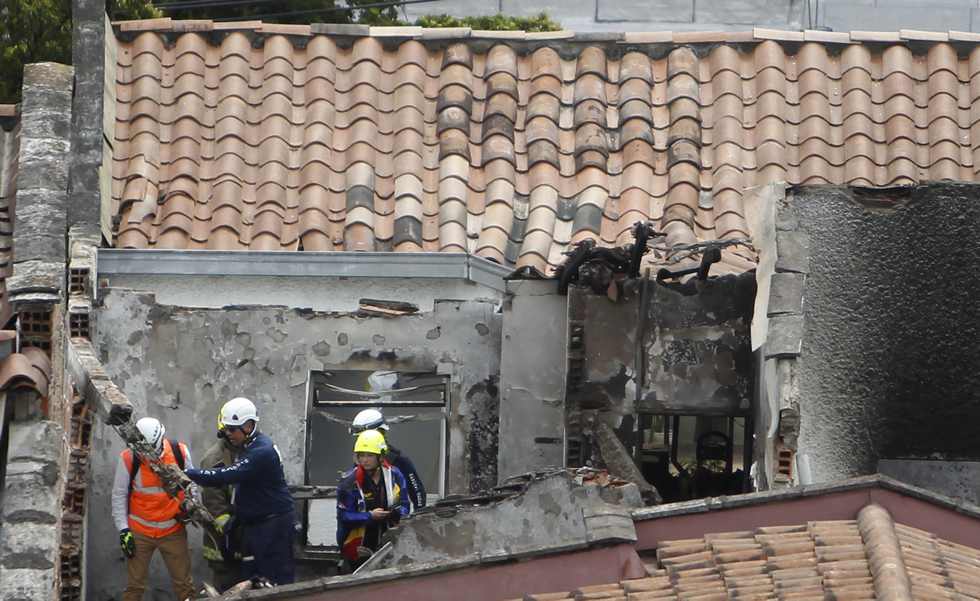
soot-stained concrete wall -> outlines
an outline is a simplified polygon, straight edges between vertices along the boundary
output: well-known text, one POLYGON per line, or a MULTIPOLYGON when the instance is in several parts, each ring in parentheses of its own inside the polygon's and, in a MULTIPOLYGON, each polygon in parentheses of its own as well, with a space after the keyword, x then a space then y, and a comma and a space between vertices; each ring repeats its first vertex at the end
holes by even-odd
POLYGON ((878 472, 909 484, 937 492, 952 498, 961 499, 980 506, 980 462, 974 461, 905 460, 883 459, 878 462, 878 472))
POLYGON ((623 298, 614 303, 583 288, 572 288, 569 292, 569 319, 584 325, 584 369, 580 377, 570 372, 568 376, 582 379, 574 387, 569 383, 568 400, 583 409, 610 410, 619 416, 638 410, 658 413, 747 414, 751 406, 753 371, 749 336, 756 285, 753 274, 727 276, 675 286, 649 282, 645 325, 640 324, 640 281, 628 282, 623 298), (639 337, 642 354, 639 358, 645 365, 637 365, 636 342, 639 337))
POLYGON ((810 261, 804 296, 805 327, 799 370, 801 425, 799 453, 807 453, 815 482, 874 472, 879 458, 911 458, 980 459, 974 428, 980 415, 980 309, 977 299, 980 283, 980 186, 948 183, 917 187, 913 190, 871 193, 831 187, 808 187, 793 191, 780 211, 781 220, 799 220, 800 228, 809 235, 810 261))
POLYGON ((523 473, 564 464, 564 391, 566 359, 567 296, 557 294, 557 281, 512 280, 507 283, 507 297, 503 307, 503 350, 501 358, 500 440, 507 443, 500 446, 498 457, 498 475, 501 480, 523 473))
MULTIPOLYGON (((488 457, 485 448, 496 449, 497 398, 496 385, 499 369, 501 319, 493 301, 436 301, 433 311, 398 318, 356 317, 346 313, 324 313, 280 307, 233 307, 222 309, 190 309, 158 304, 152 294, 108 288, 94 314, 95 344, 109 375, 136 406, 135 416, 152 415, 163 420, 171 436, 189 440, 193 456, 200 457, 214 441, 215 416, 222 402, 243 394, 258 404, 262 429, 274 439, 282 454, 289 483, 303 484, 306 440, 307 382, 311 369, 397 369, 409 371, 439 371, 452 377, 448 478, 449 492, 462 492, 496 483, 496 456, 488 457)), ((111 480, 122 441, 102 423, 95 424, 92 437, 90 498, 87 540, 91 542, 88 555, 88 599, 117 598, 124 585, 125 568, 113 542, 110 552, 94 552, 117 538, 110 514, 111 480)), ((169 582, 159 560, 152 573, 152 599, 166 599, 169 582)), ((205 577, 205 567, 200 559, 200 532, 190 531, 197 578, 205 577)))

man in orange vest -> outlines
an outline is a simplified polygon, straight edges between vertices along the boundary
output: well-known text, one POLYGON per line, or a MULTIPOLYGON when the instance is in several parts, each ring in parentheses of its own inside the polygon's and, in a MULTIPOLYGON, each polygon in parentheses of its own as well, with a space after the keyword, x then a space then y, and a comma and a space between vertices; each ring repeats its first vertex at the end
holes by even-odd
MULTIPOLYGON (((155 550, 159 550, 170 574, 177 600, 194 599, 195 593, 191 572, 191 563, 186 531, 182 522, 178 519, 183 492, 175 499, 166 493, 158 476, 146 466, 141 465, 140 458, 128 449, 122 452, 116 469, 112 496, 112 512, 114 521, 120 532, 120 545, 127 559, 128 582, 122 601, 141 601, 145 590, 150 563, 155 550)), ((136 426, 146 441, 155 447, 160 454, 162 463, 176 465, 182 469, 193 467, 189 450, 186 444, 165 438, 165 428, 157 419, 146 417, 138 420, 136 426)))

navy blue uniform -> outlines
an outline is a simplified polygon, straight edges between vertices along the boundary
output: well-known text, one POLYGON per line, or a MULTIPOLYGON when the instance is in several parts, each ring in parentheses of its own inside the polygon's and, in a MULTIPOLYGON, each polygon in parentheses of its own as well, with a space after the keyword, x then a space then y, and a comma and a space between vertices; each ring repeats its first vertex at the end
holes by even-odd
POLYGON ((406 481, 399 469, 384 461, 381 468, 382 475, 378 485, 368 484, 370 477, 359 465, 342 476, 337 488, 337 542, 345 558, 354 563, 359 562, 358 547, 365 546, 376 552, 382 534, 390 527, 398 523, 401 518, 408 516, 410 511, 408 497, 402 493, 406 487, 406 481), (384 522, 376 522, 371 519, 370 510, 376 507, 387 508, 394 513, 384 522))
POLYGON ((293 548, 294 524, 294 503, 286 482, 280 456, 271 439, 263 433, 259 433, 247 443, 237 461, 231 466, 204 470, 187 469, 187 476, 196 483, 206 486, 220 486, 235 485, 234 502, 234 519, 245 527, 244 539, 245 554, 255 559, 243 563, 243 577, 263 576, 274 584, 286 584, 294 582, 293 548))
POLYGON ((426 492, 423 482, 410 458, 394 447, 389 445, 386 459, 401 472, 406 481, 408 496, 415 511, 426 505, 426 492))

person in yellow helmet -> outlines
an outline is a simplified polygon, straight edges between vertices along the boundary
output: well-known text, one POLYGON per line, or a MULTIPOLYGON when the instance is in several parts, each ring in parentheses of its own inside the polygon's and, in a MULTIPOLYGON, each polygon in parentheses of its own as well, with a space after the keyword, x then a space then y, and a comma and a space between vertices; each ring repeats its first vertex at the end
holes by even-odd
MULTIPOLYGON (((230 524, 234 486, 228 485, 220 487, 202 487, 202 501, 209 512, 216 518, 216 522, 225 536, 225 544, 233 543, 227 554, 222 551, 210 535, 204 532, 202 553, 212 571, 212 583, 221 593, 241 580, 240 528, 232 532, 223 531, 230 524)), ((217 436, 219 440, 212 445, 200 461, 200 469, 213 469, 231 466, 237 462, 242 449, 234 445, 228 440, 219 410, 217 420, 217 436)))
POLYGON ((349 562, 351 569, 355 569, 380 547, 383 533, 411 513, 404 474, 386 461, 387 445, 383 434, 376 430, 365 430, 358 435, 353 448, 357 465, 341 477, 337 492, 337 542, 345 559, 349 562))

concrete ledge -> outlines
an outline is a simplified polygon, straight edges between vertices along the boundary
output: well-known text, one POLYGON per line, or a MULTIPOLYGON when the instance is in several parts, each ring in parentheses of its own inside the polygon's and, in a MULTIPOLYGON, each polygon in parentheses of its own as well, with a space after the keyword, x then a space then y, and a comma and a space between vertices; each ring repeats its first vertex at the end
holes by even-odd
POLYGON ((330 252, 242 251, 100 249, 98 249, 97 269, 99 277, 119 275, 189 276, 206 275, 325 277, 406 278, 466 279, 499 291, 505 291, 504 278, 511 270, 482 258, 460 253, 330 252))
MULTIPOLYGON (((600 546, 577 545, 551 548, 541 553, 510 552, 493 557, 472 555, 448 562, 421 563, 403 567, 385 568, 357 574, 323 578, 262 590, 246 591, 232 598, 245 599, 321 599, 321 594, 357 587, 371 587, 374 591, 378 585, 401 586, 408 588, 432 586, 431 582, 421 585, 425 577, 440 576, 444 586, 451 586, 453 574, 492 574, 501 579, 490 589, 485 585, 460 597, 481 599, 501 597, 496 593, 504 584, 520 587, 520 580, 513 571, 531 571, 535 582, 543 582, 553 577, 562 567, 597 584, 610 581, 610 575, 601 576, 602 570, 612 568, 616 574, 612 577, 639 577, 637 573, 630 574, 641 567, 637 564, 629 565, 629 558, 636 559, 632 544, 625 543, 600 546), (615 565, 609 565, 609 559, 615 560, 615 565), (477 568, 477 572, 463 572, 477 568), (592 569, 581 569, 586 564, 592 569), (535 567, 543 564, 550 568, 535 567), (544 574, 535 571, 546 569, 544 574)), ((518 596, 517 590, 510 590, 508 596, 518 596)), ((553 590, 554 586, 546 586, 545 590, 553 590)))
POLYGON ((803 498, 807 498, 842 492, 880 488, 924 501, 976 519, 980 520, 980 506, 950 498, 923 488, 917 487, 883 475, 875 474, 846 480, 729 496, 707 498, 698 500, 637 509, 632 512, 633 522, 639 522, 681 515, 689 515, 803 498))

